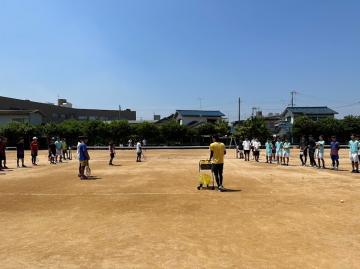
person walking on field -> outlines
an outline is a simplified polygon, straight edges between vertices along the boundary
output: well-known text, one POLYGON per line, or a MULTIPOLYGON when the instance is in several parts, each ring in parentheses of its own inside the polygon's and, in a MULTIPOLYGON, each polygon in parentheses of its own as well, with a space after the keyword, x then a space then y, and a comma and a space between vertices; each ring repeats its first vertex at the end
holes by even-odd
POLYGON ((79 143, 80 141, 79 150, 79 174, 78 176, 82 179, 80 180, 88 179, 87 175, 86 177, 85 174, 85 170, 88 165, 89 167, 89 162, 90 158, 87 147, 86 142, 87 142, 87 138, 85 137, 79 137, 79 143))
POLYGON ((36 166, 37 164, 37 160, 38 152, 39 148, 38 141, 37 137, 33 137, 33 141, 31 142, 30 146, 32 161, 32 165, 36 166))
POLYGON ((218 191, 222 192, 223 190, 224 192, 223 181, 224 158, 225 154, 226 156, 226 151, 225 146, 224 144, 220 142, 219 137, 218 135, 214 135, 213 138, 213 142, 210 146, 210 161, 212 161, 212 171, 214 174, 218 188, 218 191))
POLYGON ((113 160, 115 157, 116 152, 115 151, 115 144, 112 142, 109 143, 109 148, 110 158, 109 165, 112 166, 113 164, 113 160))
POLYGON ((250 161, 250 157, 251 143, 248 138, 245 138, 245 139, 242 144, 243 146, 245 158, 245 161, 250 161))
POLYGON ((140 162, 141 162, 142 154, 142 146, 140 141, 138 142, 137 142, 136 146, 137 160, 135 161, 140 162))

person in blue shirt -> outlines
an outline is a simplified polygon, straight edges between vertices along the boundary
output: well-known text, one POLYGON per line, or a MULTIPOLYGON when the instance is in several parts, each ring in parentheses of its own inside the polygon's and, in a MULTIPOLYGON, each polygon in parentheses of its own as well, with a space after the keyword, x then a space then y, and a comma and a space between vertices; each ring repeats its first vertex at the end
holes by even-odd
POLYGON ((350 140, 348 145, 350 149, 350 159, 352 163, 352 173, 359 173, 359 141, 357 140, 357 136, 354 134, 351 135, 351 140, 350 140))
POLYGON ((85 170, 88 165, 89 167, 89 162, 90 158, 87 147, 86 142, 87 144, 87 138, 83 136, 79 137, 79 139, 80 143, 78 147, 79 153, 78 151, 79 161, 79 176, 82 180, 87 178, 85 175, 85 170))
POLYGON ((332 136, 331 139, 331 143, 330 148, 331 146, 330 157, 331 157, 333 170, 338 170, 339 166, 339 155, 340 145, 336 138, 336 136, 332 136))

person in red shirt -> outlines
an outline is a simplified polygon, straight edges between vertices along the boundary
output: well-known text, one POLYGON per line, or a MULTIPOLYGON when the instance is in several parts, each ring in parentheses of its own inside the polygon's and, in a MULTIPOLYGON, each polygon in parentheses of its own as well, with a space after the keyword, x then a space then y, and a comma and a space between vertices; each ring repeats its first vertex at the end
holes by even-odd
POLYGON ((38 141, 37 137, 34 137, 33 140, 30 145, 31 154, 32 160, 32 164, 36 166, 37 164, 37 160, 38 152, 39 148, 38 141))

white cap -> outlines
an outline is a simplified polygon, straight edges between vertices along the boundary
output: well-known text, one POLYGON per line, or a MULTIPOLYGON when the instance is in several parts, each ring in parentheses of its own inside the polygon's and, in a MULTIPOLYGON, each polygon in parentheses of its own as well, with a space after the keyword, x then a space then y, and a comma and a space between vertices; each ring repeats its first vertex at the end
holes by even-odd
POLYGON ((33 140, 37 140, 38 138, 37 137, 33 137, 33 140))

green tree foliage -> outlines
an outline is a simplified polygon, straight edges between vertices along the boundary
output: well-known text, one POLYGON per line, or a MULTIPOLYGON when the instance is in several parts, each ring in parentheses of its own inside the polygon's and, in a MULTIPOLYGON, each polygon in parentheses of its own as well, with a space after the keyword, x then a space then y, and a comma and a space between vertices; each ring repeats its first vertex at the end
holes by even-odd
POLYGON ((235 130, 235 135, 238 137, 246 138, 246 137, 250 139, 253 138, 257 138, 261 141, 266 141, 268 137, 269 139, 270 133, 266 126, 264 119, 255 117, 254 117, 247 119, 241 126, 237 126, 235 130))
POLYGON ((161 126, 160 129, 160 133, 163 140, 167 145, 179 144, 183 143, 186 138, 188 128, 184 126, 179 125, 177 121, 176 120, 172 120, 167 123, 161 126))
MULTIPOLYGON (((25 139, 26 147, 28 147, 33 136, 38 136, 42 148, 47 147, 48 142, 51 137, 55 137, 66 138, 69 145, 76 146, 78 135, 88 135, 90 145, 106 145, 111 141, 118 145, 121 144, 127 144, 128 139, 136 140, 145 138, 149 144, 161 144, 174 145, 179 144, 188 145, 209 144, 209 136, 216 134, 224 135, 229 134, 228 122, 220 121, 214 124, 205 124, 196 129, 184 126, 180 126, 177 121, 173 120, 161 125, 146 122, 139 124, 131 125, 126 121, 120 121, 104 122, 95 120, 85 121, 70 120, 57 124, 50 123, 39 126, 35 126, 28 124, 14 122, 0 127, 0 135, 8 136, 8 146, 15 146, 20 136, 25 139)), ((331 135, 336 135, 341 142, 346 142, 352 133, 360 134, 360 117, 348 116, 341 120, 328 118, 316 122, 309 118, 305 117, 301 117, 296 120, 293 127, 293 134, 296 142, 303 135, 307 136, 311 134, 315 136, 324 135, 327 141, 331 135)), ((259 118, 251 118, 245 121, 243 125, 237 127, 234 134, 238 137, 247 137, 251 138, 256 137, 263 141, 267 139, 270 134, 263 119, 259 118)))
POLYGON ((348 116, 343 119, 325 118, 318 121, 317 122, 307 117, 300 117, 296 119, 294 125, 293 130, 293 134, 296 141, 299 141, 300 137, 303 135, 307 136, 311 134, 316 138, 320 135, 323 135, 328 142, 333 134, 334 135, 337 136, 338 140, 344 143, 349 140, 351 133, 360 134, 360 117, 352 116, 348 116))

